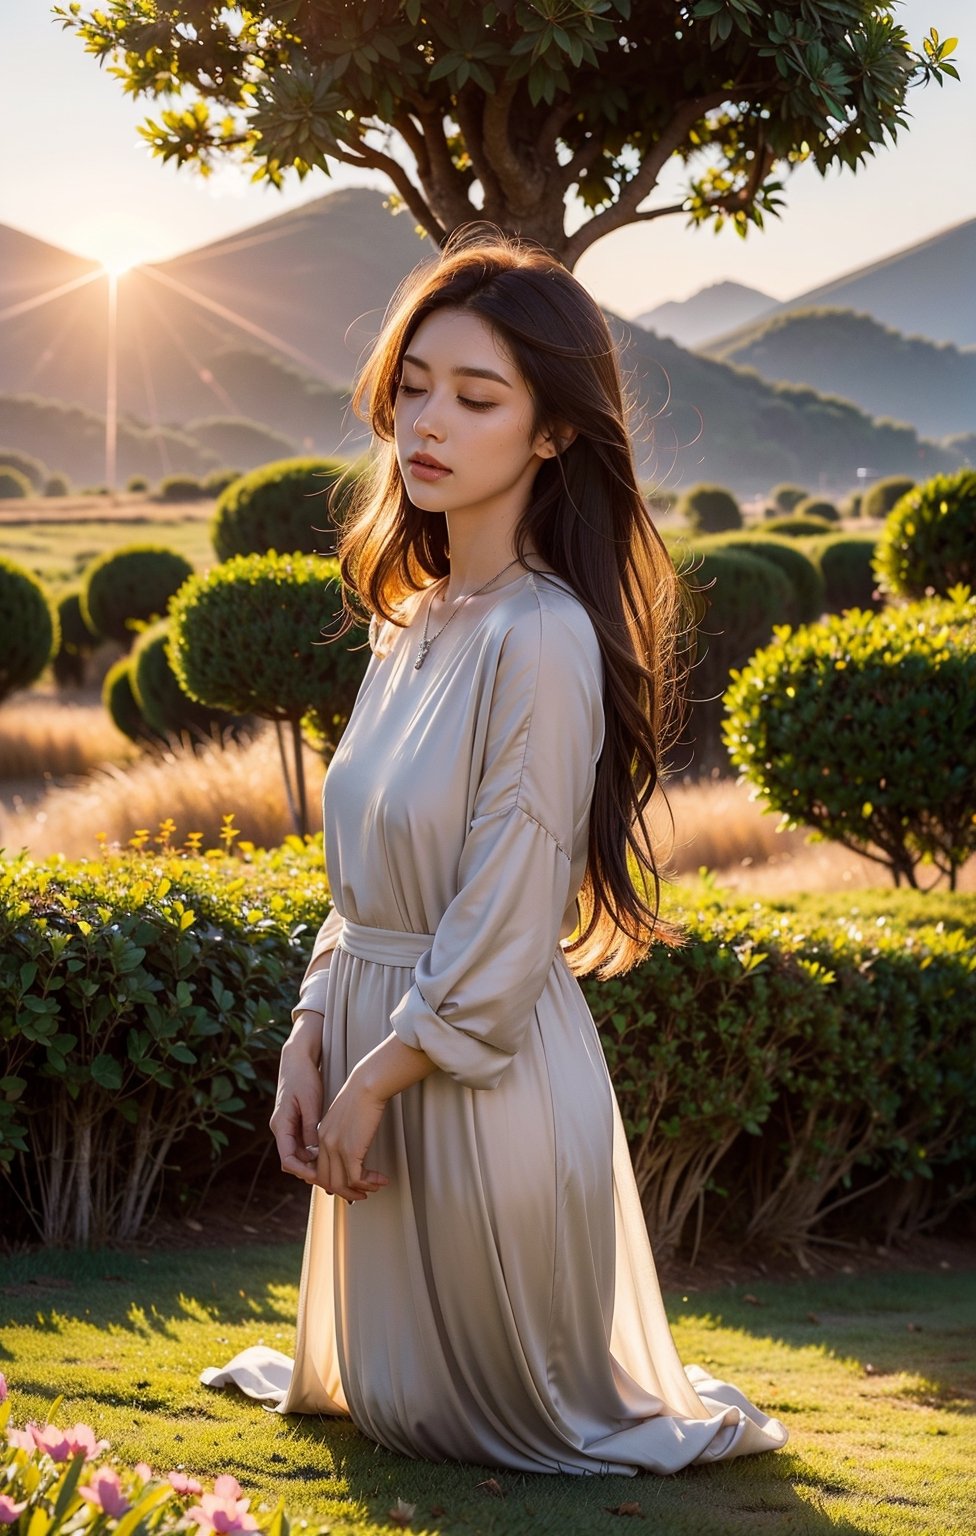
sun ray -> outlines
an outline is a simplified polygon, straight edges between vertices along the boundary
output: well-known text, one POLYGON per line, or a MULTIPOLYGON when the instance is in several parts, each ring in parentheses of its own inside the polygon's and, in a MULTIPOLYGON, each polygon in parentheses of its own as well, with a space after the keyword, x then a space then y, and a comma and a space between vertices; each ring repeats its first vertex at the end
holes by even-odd
POLYGON ((96 280, 104 278, 106 274, 102 268, 66 282, 58 287, 33 298, 19 302, 0 312, 0 321, 11 319, 48 303, 96 280))
POLYGON ((152 267, 145 267, 144 271, 155 280, 168 286, 201 307, 245 331, 278 351, 290 356, 312 371, 315 376, 325 382, 320 365, 316 360, 276 335, 217 302, 196 292, 188 286, 152 267))
POLYGON ((170 318, 151 292, 146 292, 146 300, 154 310, 157 320, 170 335, 178 351, 182 354, 190 369, 211 392, 221 406, 240 417, 243 413, 231 396, 214 377, 211 371, 195 356, 187 342, 174 325, 170 318))

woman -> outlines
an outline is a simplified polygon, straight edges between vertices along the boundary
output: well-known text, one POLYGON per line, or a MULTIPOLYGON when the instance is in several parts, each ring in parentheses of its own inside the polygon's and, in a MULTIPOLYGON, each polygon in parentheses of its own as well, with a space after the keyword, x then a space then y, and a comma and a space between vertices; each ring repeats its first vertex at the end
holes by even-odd
POLYGON ((377 439, 371 473, 338 547, 344 585, 370 613, 370 660, 351 718, 328 770, 324 799, 325 851, 334 907, 318 934, 283 1053, 273 1127, 285 1171, 314 1185, 301 1283, 296 1360, 256 1347, 202 1378, 215 1386, 231 1381, 286 1412, 349 1413, 363 1433, 397 1453, 542 1472, 656 1473, 783 1445, 787 1433, 731 1387, 680 1363, 668 1329, 619 1114, 597 1032, 575 975, 613 976, 635 965, 655 939, 676 944, 682 935, 657 917, 658 878, 643 816, 677 712, 683 590, 638 493, 612 339, 596 304, 560 264, 511 240, 468 236, 409 278, 395 298, 354 397, 377 439))

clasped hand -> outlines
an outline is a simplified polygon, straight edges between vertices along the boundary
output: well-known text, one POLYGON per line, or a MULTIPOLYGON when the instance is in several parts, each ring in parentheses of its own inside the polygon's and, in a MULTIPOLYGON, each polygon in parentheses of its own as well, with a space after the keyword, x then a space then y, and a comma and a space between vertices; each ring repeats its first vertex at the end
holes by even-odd
POLYGON ((364 1199, 390 1182, 384 1174, 364 1167, 364 1161, 388 1101, 367 1085, 362 1072, 355 1068, 320 1123, 323 1083, 318 1065, 305 1051, 289 1052, 287 1046, 283 1052, 275 1108, 270 1123, 278 1148, 282 1171, 349 1201, 364 1199))

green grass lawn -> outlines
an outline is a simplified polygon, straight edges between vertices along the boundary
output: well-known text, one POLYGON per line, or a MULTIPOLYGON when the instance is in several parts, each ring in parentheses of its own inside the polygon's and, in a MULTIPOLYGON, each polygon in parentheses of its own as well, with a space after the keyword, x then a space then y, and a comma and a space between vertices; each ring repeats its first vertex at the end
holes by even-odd
POLYGON ((95 559, 108 552, 135 544, 161 545, 181 553, 199 570, 216 563, 208 522, 199 517, 184 517, 160 508, 155 516, 150 513, 124 520, 118 518, 92 521, 0 522, 0 554, 29 569, 59 593, 62 587, 76 583, 84 569, 95 559))
POLYGON ((589 1478, 517 1474, 470 1466, 436 1466, 407 1460, 372 1446, 347 1420, 283 1418, 232 1392, 215 1392, 198 1384, 198 1371, 257 1341, 291 1352, 300 1252, 294 1244, 138 1254, 51 1252, 0 1260, 0 1365, 10 1385, 14 1424, 44 1416, 53 1397, 64 1393, 58 1423, 89 1422, 124 1460, 146 1459, 158 1474, 177 1466, 207 1478, 231 1470, 257 1504, 284 1496, 288 1510, 342 1536, 396 1530, 387 1513, 399 1498, 414 1506, 413 1532, 584 1534, 617 1530, 622 1517, 609 1510, 634 1501, 656 1536, 750 1536, 754 1533, 893 1533, 915 1536, 972 1536, 976 1521, 976 1273, 952 1271, 818 1279, 668 1296, 668 1305, 681 1355, 739 1384, 759 1405, 787 1421, 792 1439, 784 1451, 685 1472, 675 1477, 589 1478), (502 1493, 477 1486, 494 1475, 502 1493))

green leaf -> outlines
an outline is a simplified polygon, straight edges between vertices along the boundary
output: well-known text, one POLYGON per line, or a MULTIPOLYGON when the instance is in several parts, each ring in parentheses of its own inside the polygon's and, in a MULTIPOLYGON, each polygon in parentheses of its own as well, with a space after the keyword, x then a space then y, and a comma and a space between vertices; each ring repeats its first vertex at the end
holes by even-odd
POLYGON ((116 1059, 102 1052, 91 1061, 90 1070, 91 1078, 103 1088, 113 1091, 117 1090, 121 1087, 123 1075, 121 1065, 116 1059))

